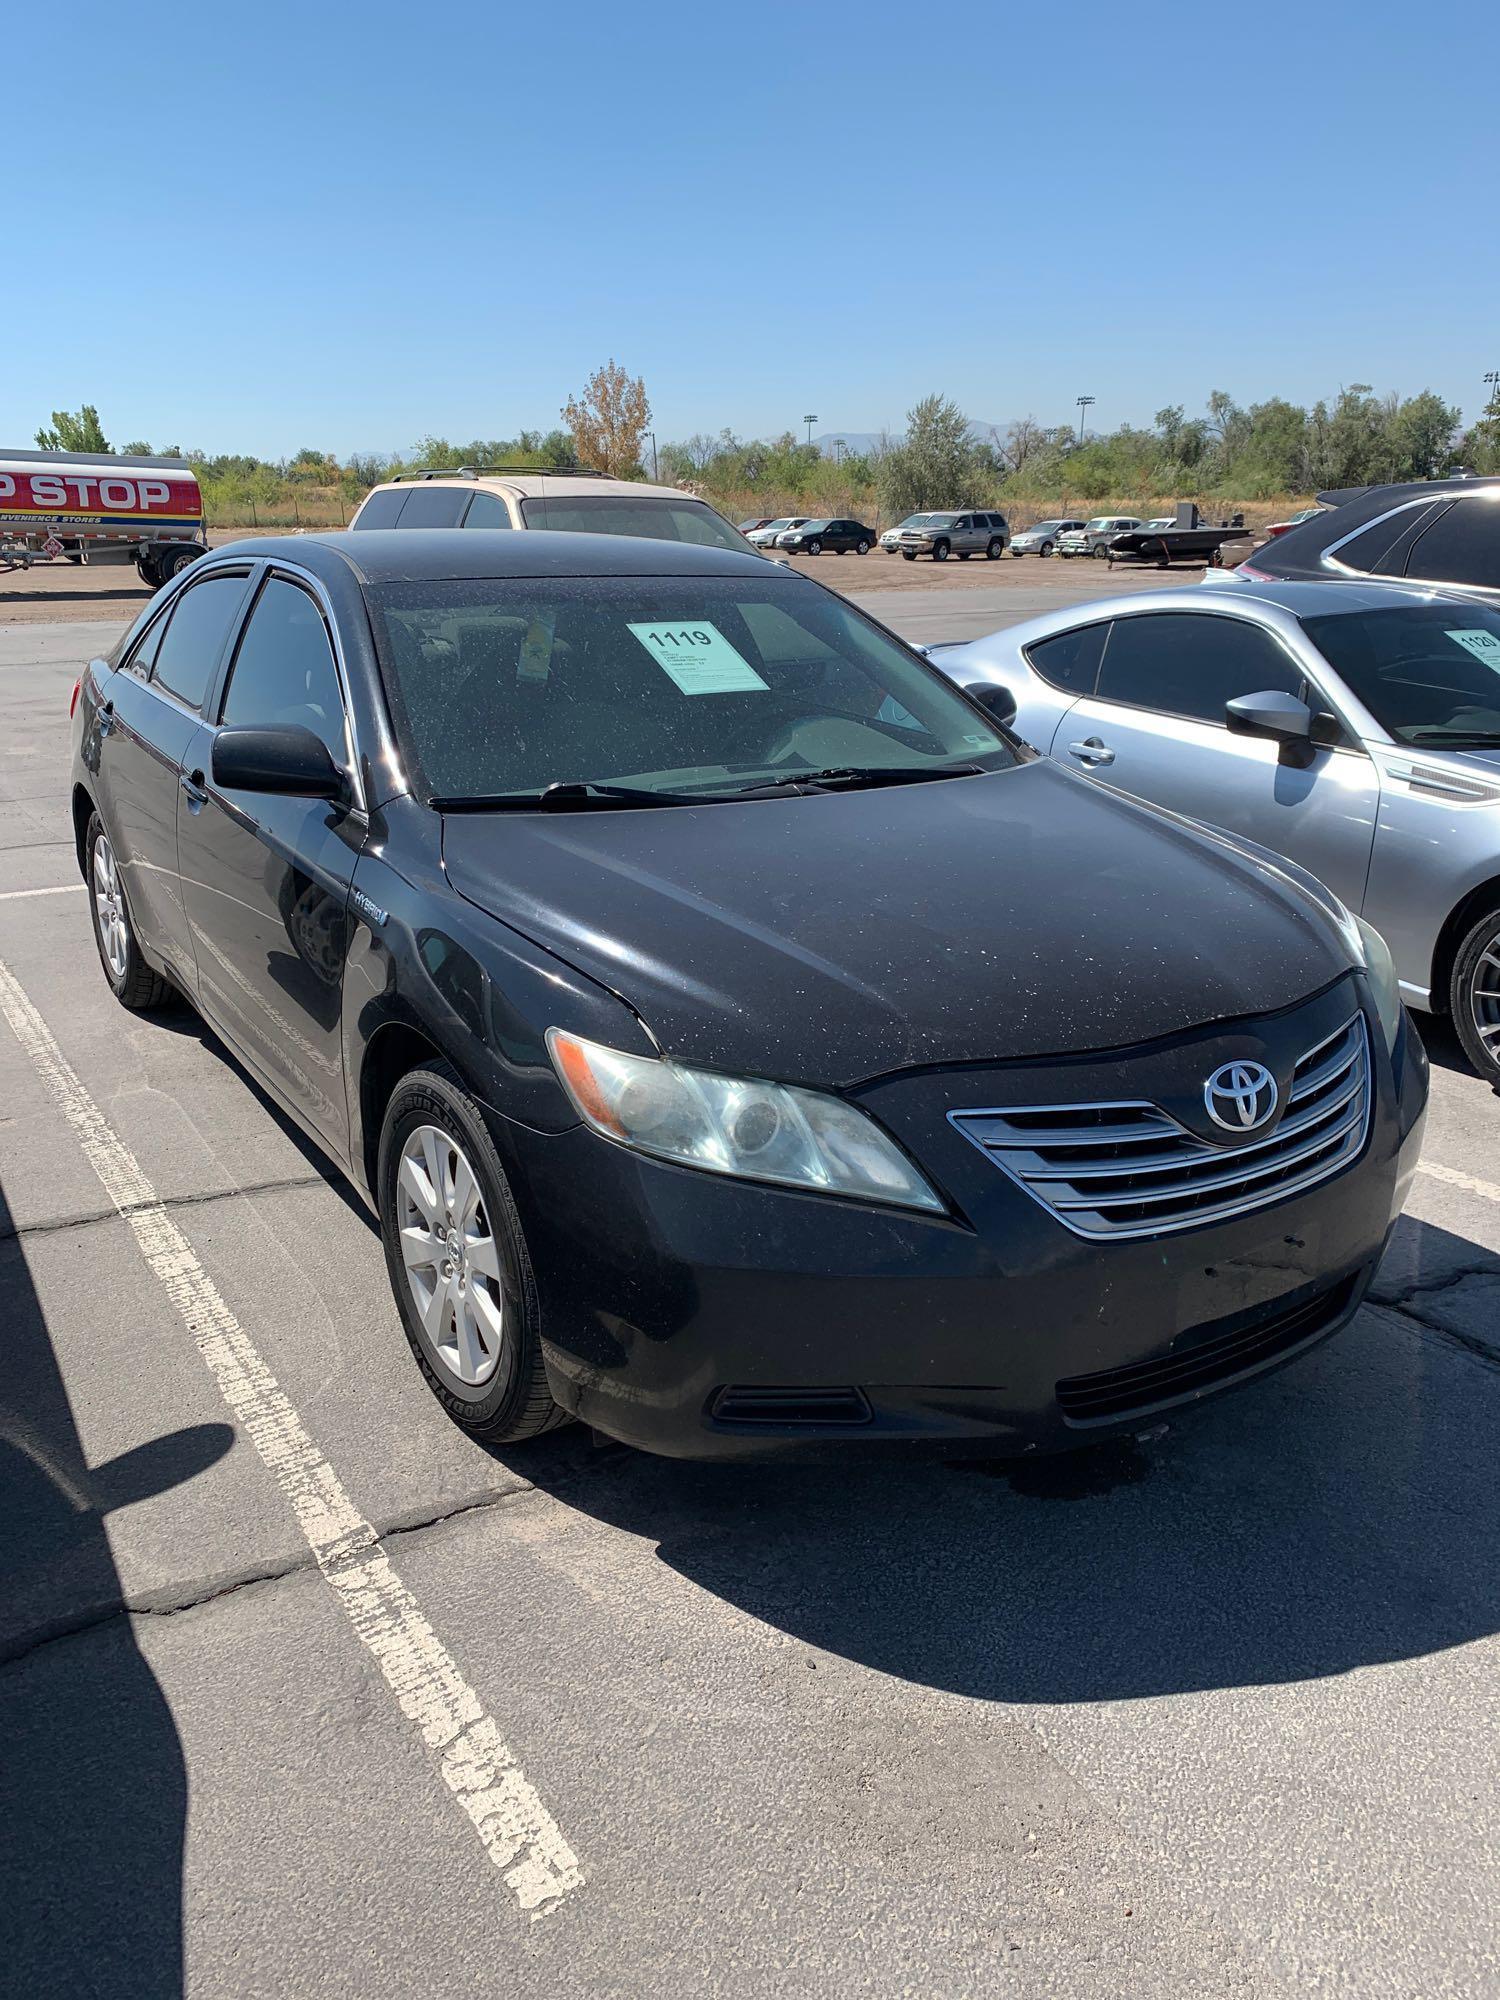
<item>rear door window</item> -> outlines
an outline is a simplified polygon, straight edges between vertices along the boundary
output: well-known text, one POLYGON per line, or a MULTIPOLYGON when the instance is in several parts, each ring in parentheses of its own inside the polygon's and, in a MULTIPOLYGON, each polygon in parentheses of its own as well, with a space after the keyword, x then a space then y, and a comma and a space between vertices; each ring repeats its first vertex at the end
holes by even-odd
POLYGON ((1109 629, 1108 620, 1070 630, 1033 643, 1024 649, 1025 655, 1038 674, 1051 685, 1079 697, 1091 695, 1094 691, 1109 629))
POLYGON ((472 490, 459 486, 420 485, 411 488, 396 524, 400 529, 454 527, 458 525, 471 498, 472 490))
POLYGON ((1424 529, 1409 552, 1405 573, 1414 579, 1500 588, 1500 503, 1475 496, 1460 500, 1424 529))
POLYGON ((152 680, 192 708, 200 710, 248 585, 246 573, 214 576, 186 587, 176 602, 156 653, 152 680))
POLYGON ((1268 632, 1239 618, 1197 613, 1163 613, 1118 617, 1113 623, 1097 686, 1098 699, 1220 725, 1224 723, 1226 702, 1240 696, 1270 690, 1298 696, 1306 681, 1299 667, 1268 632))

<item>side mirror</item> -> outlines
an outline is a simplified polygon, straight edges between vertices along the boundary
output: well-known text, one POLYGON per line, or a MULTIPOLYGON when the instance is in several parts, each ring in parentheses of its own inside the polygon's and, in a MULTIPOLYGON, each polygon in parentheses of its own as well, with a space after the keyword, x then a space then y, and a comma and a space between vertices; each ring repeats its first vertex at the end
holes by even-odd
POLYGON ((335 764, 326 746, 313 731, 299 724, 269 727, 228 727, 219 731, 213 745, 212 766, 214 783, 223 789, 336 800, 345 796, 346 780, 335 764))
POLYGON ((1225 720, 1230 733, 1265 737, 1282 744, 1312 743, 1313 714, 1308 705, 1295 697, 1281 692, 1266 691, 1233 699, 1226 703, 1225 720))
POLYGON ((967 685, 964 690, 968 696, 1004 727, 1011 728, 1016 723, 1017 705, 1012 692, 1004 686, 988 682, 975 682, 967 685))

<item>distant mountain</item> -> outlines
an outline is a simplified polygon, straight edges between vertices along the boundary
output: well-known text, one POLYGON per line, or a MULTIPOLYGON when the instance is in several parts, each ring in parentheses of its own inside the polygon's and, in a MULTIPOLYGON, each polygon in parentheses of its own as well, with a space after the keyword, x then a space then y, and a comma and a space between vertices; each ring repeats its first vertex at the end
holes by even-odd
MULTIPOLYGON (((867 453, 878 446, 883 434, 875 432, 832 432, 819 435, 814 441, 825 456, 833 456, 835 442, 841 442, 846 452, 857 454, 867 453)), ((1003 437, 1013 420, 994 422, 970 418, 968 422, 969 433, 976 441, 989 443, 992 431, 1003 437)), ((901 433, 893 431, 888 434, 891 442, 899 442, 901 433)))

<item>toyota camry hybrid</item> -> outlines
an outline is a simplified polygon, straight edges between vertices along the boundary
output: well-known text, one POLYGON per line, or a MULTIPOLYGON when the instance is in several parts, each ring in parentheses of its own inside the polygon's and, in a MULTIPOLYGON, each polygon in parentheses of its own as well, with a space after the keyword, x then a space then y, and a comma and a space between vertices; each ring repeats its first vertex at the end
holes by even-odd
POLYGON ((233 544, 170 584, 74 691, 73 821, 104 975, 127 1008, 186 996, 260 1083, 355 1182, 378 1216, 394 1295, 415 1358, 447 1411, 481 1438, 521 1439, 571 1414, 642 1447, 687 1456, 826 1450, 833 1444, 1022 1451, 1078 1446, 1258 1375, 1332 1333, 1358 1307, 1416 1167, 1427 1071, 1381 939, 1298 866, 1065 771, 1020 743, 997 714, 822 585, 756 558, 708 548, 605 536, 374 532, 233 544))

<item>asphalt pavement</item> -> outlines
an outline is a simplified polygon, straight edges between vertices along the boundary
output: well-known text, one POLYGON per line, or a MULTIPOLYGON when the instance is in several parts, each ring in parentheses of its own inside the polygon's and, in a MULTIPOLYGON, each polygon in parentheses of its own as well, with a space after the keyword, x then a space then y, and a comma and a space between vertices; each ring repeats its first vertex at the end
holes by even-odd
MULTIPOLYGON (((1496 1433, 1500 1407, 1500 1104, 1432 1024, 1433 1100, 1422 1168, 1373 1298, 1349 1329, 1299 1363, 1143 1442, 1049 1465, 763 1470, 654 1461, 569 1428, 528 1447, 485 1451, 448 1424, 409 1360, 373 1226, 357 1200, 186 1007, 147 1019, 120 1010, 101 978, 67 823, 68 690, 117 623, 6 627, 0 606, 0 1725, 8 1809, 0 1817, 0 1976, 20 1995, 740 1996, 1469 1996, 1499 1992, 1496 1433)), ((975 587, 933 605, 914 589, 870 607, 915 638, 965 637, 1031 610, 975 587)))

